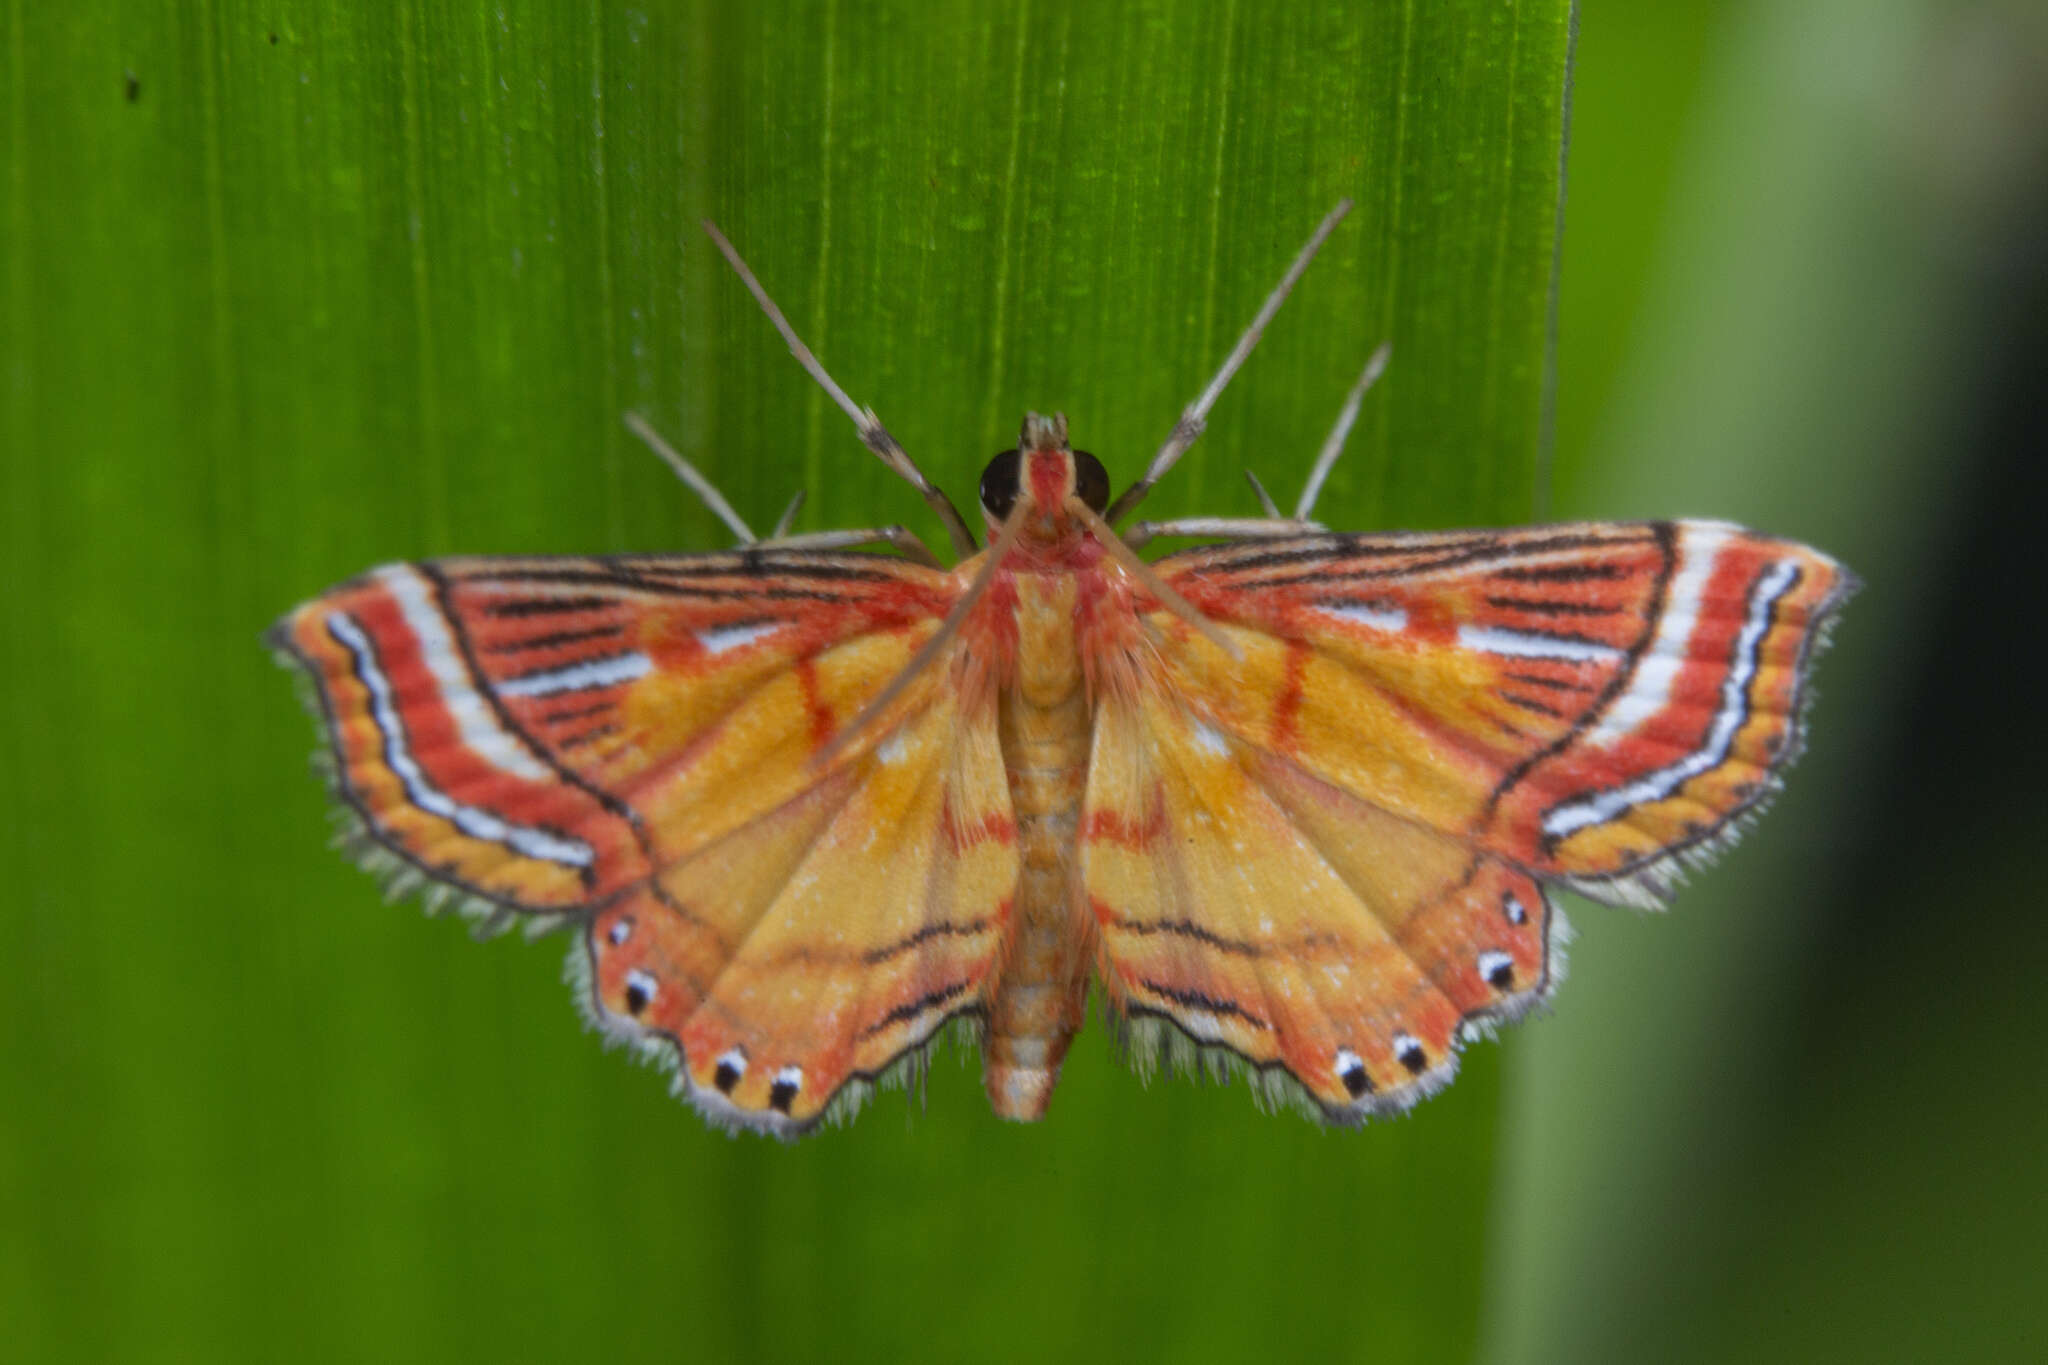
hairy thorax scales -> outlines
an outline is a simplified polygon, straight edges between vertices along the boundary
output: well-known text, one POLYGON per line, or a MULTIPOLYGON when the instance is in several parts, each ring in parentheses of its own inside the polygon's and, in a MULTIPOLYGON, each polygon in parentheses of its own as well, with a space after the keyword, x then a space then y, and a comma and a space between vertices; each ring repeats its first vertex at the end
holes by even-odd
POLYGON ((1020 573, 1014 575, 1015 652, 999 693, 999 735, 1016 823, 1019 875, 1013 903, 1008 956, 990 1003, 985 1081, 994 1109, 1006 1118, 1033 1119, 1042 1116, 1069 1042, 1081 1023, 1094 948, 1091 921, 1079 875, 1076 832, 1086 787, 1094 705, 1078 623, 1100 601, 1101 569, 1020 573))

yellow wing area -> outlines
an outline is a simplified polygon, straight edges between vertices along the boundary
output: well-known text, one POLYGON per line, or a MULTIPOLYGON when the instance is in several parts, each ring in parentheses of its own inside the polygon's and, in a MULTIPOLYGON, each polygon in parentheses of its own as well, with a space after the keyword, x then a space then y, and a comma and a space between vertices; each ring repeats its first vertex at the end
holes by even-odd
POLYGON ((590 998, 601 1025, 680 1064, 678 1087, 714 1121, 794 1135, 831 1112, 848 1112, 891 1067, 930 1040, 950 1018, 979 1011, 1005 936, 1017 864, 992 703, 969 716, 949 690, 933 684, 896 731, 811 786, 770 768, 759 790, 723 786, 724 801, 654 803, 664 847, 682 850, 650 887, 595 916, 585 936, 590 998))
POLYGON ((1143 1067, 1161 1055, 1192 1062, 1202 1048, 1220 1048, 1247 1062, 1268 1100, 1301 1102, 1318 1117, 1343 1122, 1409 1104, 1448 1080, 1462 1033, 1480 1021, 1518 1013, 1547 989, 1549 910, 1541 890, 1526 874, 1413 822, 1367 805, 1199 720, 1163 689, 1105 702, 1099 713, 1081 834, 1084 876, 1100 934, 1102 979, 1143 1067))
POLYGON ((1500 531, 1309 537, 1297 541, 1212 547, 1161 561, 1162 576, 1224 628, 1244 657, 1231 658, 1164 613, 1151 615, 1162 681, 1221 728, 1376 806, 1606 899, 1655 904, 1668 897, 1675 863, 1708 855, 1769 792, 1798 743, 1806 674, 1833 614, 1855 586, 1853 575, 1813 548, 1716 522, 1578 523, 1500 531))

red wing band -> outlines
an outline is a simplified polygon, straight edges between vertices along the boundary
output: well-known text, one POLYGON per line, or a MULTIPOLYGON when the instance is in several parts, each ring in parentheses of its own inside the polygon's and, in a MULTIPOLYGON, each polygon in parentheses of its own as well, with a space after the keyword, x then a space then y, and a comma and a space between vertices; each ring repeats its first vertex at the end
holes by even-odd
MULTIPOLYGON (((1584 828, 1613 821, 1636 807, 1670 798, 1687 782, 1710 771, 1729 759, 1734 741, 1750 714, 1749 689, 1758 672, 1760 647, 1770 627, 1775 606, 1799 581, 1800 569, 1792 561, 1778 561, 1761 575, 1752 591, 1744 621, 1704 745, 1675 762, 1626 784, 1555 806, 1542 817, 1542 832, 1555 841, 1584 828)), ((1660 679, 1650 681, 1651 693, 1628 709, 1660 708, 1669 689, 1674 663, 1660 679)), ((1688 545, 1688 575, 1695 559, 1710 568, 1715 556, 1711 553, 1699 554, 1688 545)), ((1697 586, 1689 598, 1674 590, 1674 602, 1696 601, 1697 586)), ((1681 628, 1688 635, 1693 612, 1686 612, 1681 628)), ((1672 650, 1680 663, 1684 655, 1672 650)))
MULTIPOLYGON (((548 831, 514 824, 491 812, 459 802, 433 785, 412 753, 390 681, 379 664, 370 637, 344 612, 332 612, 324 621, 330 634, 350 652, 357 676, 370 695, 372 717, 382 739, 386 763, 402 784, 408 800, 419 809, 446 820, 468 837, 500 844, 525 857, 581 868, 591 867, 595 855, 589 844, 548 831)), ((462 697, 464 690, 475 696, 464 679, 453 689, 441 674, 440 664, 453 658, 452 652, 438 651, 432 639, 421 636, 422 652, 434 671, 444 698, 462 697)), ((533 763, 527 755, 514 751, 522 761, 533 763)))

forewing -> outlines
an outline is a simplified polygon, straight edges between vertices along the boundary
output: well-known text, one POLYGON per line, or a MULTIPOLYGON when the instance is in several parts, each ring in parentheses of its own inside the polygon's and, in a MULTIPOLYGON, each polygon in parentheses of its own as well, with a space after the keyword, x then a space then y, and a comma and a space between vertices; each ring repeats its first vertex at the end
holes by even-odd
POLYGON ((349 836, 359 854, 408 883, 424 879, 453 890, 470 908, 545 915, 602 904, 725 829, 778 808, 827 776, 808 761, 824 739, 905 663, 951 602, 951 581, 942 573, 882 557, 756 553, 696 556, 453 560, 379 568, 293 610, 272 631, 270 643, 308 675, 330 751, 333 790, 350 818, 349 836))
POLYGON ((584 930, 572 956, 599 1022, 684 1065, 678 1084, 718 1119, 793 1134, 927 1039, 949 1017, 976 1009, 1001 933, 1016 864, 991 702, 963 709, 943 658, 864 733, 820 764, 818 754, 907 664, 958 594, 951 576, 886 557, 756 552, 722 555, 577 559, 472 559, 387 567, 336 588, 281 620, 270 640, 309 676, 352 846, 365 861, 497 920, 577 918, 584 930))
POLYGON ((1246 659, 1233 661, 1163 611, 1151 617, 1164 684, 1217 729, 1374 807, 1603 898, 1655 904, 1668 892, 1678 859, 1706 852, 1770 791, 1776 774, 1795 752, 1806 671, 1831 614, 1854 584, 1843 568, 1811 548, 1712 522, 1570 524, 1500 532, 1323 537, 1202 549, 1161 561, 1161 575, 1237 640, 1246 659))

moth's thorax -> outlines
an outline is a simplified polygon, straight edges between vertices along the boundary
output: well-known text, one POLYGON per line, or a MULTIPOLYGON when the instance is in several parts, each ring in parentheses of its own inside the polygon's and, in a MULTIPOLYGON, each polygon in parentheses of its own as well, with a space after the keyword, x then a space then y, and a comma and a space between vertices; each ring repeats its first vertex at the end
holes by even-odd
POLYGON ((999 690, 1022 688, 1031 698, 1050 698, 1077 684, 1087 692, 1091 705, 1108 692, 1125 692, 1134 685, 1143 636, 1138 614, 1151 600, 1086 532, 1075 526, 1074 533, 1052 543, 1021 540, 1010 553, 989 594, 965 630, 974 671, 999 690))
POLYGON ((1076 607, 1080 585, 1078 575, 1068 573, 1052 574, 1029 573, 1014 575, 1017 649, 1014 686, 1021 699, 1033 707, 1056 707, 1083 684, 1076 630, 1076 607))

